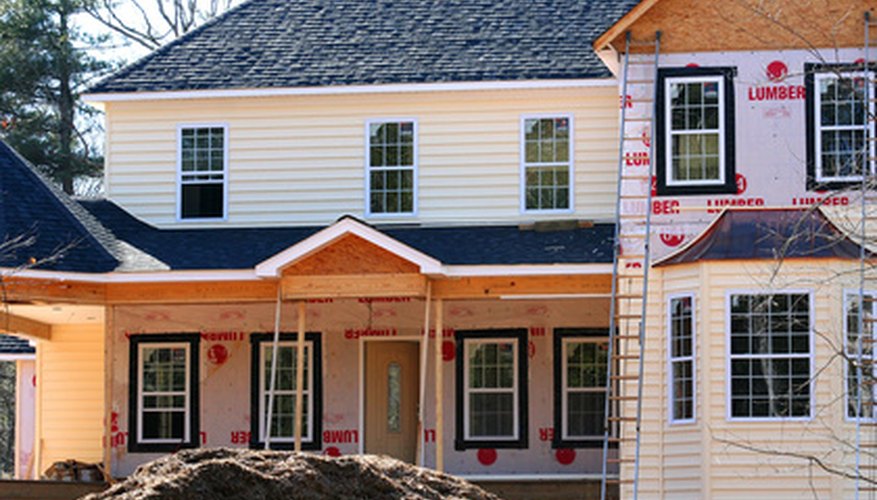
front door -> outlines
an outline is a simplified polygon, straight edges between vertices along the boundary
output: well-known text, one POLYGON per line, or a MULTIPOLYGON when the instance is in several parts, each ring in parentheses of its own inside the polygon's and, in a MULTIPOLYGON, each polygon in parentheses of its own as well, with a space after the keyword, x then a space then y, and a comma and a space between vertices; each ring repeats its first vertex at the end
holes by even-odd
POLYGON ((394 341, 390 342, 374 341, 365 343, 366 362, 365 367, 366 378, 365 391, 365 452, 372 454, 385 454, 412 463, 416 459, 417 413, 419 382, 419 351, 417 342, 394 341))

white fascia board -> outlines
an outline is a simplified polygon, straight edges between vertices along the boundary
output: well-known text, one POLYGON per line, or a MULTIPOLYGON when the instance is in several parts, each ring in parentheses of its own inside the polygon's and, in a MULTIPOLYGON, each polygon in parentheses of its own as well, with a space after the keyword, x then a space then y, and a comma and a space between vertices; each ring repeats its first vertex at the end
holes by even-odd
POLYGON ((607 264, 554 264, 532 265, 451 265, 443 266, 443 275, 449 277, 486 277, 509 276, 548 276, 571 275, 599 275, 612 273, 612 263, 607 264))
POLYGON ((467 91, 498 90, 514 90, 568 88, 614 87, 619 84, 615 78, 601 78, 599 79, 571 79, 471 82, 397 84, 335 86, 277 88, 263 88, 136 92, 83 94, 82 98, 85 102, 94 103, 136 101, 207 99, 220 98, 268 97, 287 96, 364 94, 467 91))
POLYGON ((315 252, 333 241, 346 235, 355 235, 375 245, 419 266, 422 274, 433 275, 442 274, 442 266, 439 261, 392 238, 358 221, 348 218, 326 228, 257 265, 255 269, 256 275, 267 278, 278 277, 282 268, 315 252))
POLYGON ((4 269, 0 268, 0 274, 5 278, 24 278, 95 283, 121 283, 188 282, 244 281, 256 280, 260 279, 253 270, 210 270, 135 272, 85 273, 33 270, 4 269))
POLYGON ((28 354, 24 353, 12 354, 0 353, 0 362, 15 361, 23 360, 24 361, 30 361, 35 360, 35 354, 28 354))

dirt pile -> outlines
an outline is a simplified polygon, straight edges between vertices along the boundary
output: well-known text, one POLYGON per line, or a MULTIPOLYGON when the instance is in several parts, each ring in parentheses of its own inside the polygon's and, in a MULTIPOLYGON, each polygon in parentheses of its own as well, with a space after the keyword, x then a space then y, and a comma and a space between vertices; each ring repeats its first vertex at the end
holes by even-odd
POLYGON ((332 458, 311 454, 222 448, 181 451, 142 465, 126 480, 101 493, 87 496, 86 500, 184 499, 188 500, 209 499, 333 499, 340 498, 407 499, 421 498, 432 499, 458 498, 463 499, 499 499, 493 495, 463 480, 386 457, 369 455, 332 458))

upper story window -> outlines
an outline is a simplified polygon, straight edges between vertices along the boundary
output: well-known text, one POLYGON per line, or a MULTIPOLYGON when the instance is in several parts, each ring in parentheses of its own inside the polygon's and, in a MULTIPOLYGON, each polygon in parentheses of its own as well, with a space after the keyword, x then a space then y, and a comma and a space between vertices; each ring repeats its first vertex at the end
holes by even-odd
POLYGON ((225 217, 225 209, 227 165, 227 127, 223 125, 206 125, 202 126, 183 126, 179 128, 178 148, 179 160, 179 190, 178 213, 180 219, 221 219, 225 217))
POLYGON ((694 320, 694 297, 690 295, 683 295, 676 297, 671 297, 669 303, 669 339, 670 409, 670 421, 676 423, 693 422, 695 418, 695 394, 696 382, 694 341, 695 337, 694 320))
POLYGON ((525 448, 527 441, 527 398, 526 385, 527 381, 526 330, 486 330, 482 331, 457 331, 457 449, 488 447, 501 448, 525 448))
POLYGON ((131 337, 129 362, 131 369, 129 404, 130 418, 134 427, 133 437, 129 442, 129 452, 153 452, 174 451, 182 447, 194 447, 198 445, 199 431, 199 420, 198 407, 199 395, 198 362, 199 334, 170 334, 166 335, 135 335, 131 337))
POLYGON ((732 294, 729 298, 730 313, 729 352, 730 356, 729 405, 729 417, 733 419, 772 419, 809 418, 811 414, 812 371, 810 294, 804 293, 773 293, 769 294, 732 294))
POLYGON ((734 149, 734 105, 733 68, 666 68, 659 71, 658 109, 656 154, 657 158, 657 187, 659 195, 715 194, 736 192, 734 149))
MULTIPOLYGON (((840 188, 847 183, 861 181, 863 173, 871 174, 875 173, 875 144, 867 140, 867 136, 874 136, 873 124, 867 120, 867 115, 873 116, 875 109, 874 102, 866 103, 866 83, 874 79, 874 72, 856 71, 853 65, 806 65, 806 75, 808 159, 808 189, 840 188)), ((871 97, 875 95, 872 90, 871 97)))
POLYGON ((372 121, 367 124, 368 142, 367 152, 368 156, 367 171, 368 215, 394 214, 399 215, 410 215, 416 212, 417 176, 417 125, 413 120, 398 120, 394 121, 372 121))
POLYGON ((522 161, 522 197, 523 211, 569 211, 572 207, 573 166, 572 156, 572 117, 567 115, 558 116, 530 117, 523 118, 522 142, 523 156, 522 161))
POLYGON ((868 420, 875 420, 875 406, 877 402, 877 387, 874 383, 877 372, 874 345, 877 340, 877 312, 874 307, 877 303, 877 294, 868 291, 861 302, 858 293, 847 293, 845 299, 846 311, 844 325, 845 333, 844 340, 846 388, 846 418, 855 419, 859 415, 868 420), (864 310, 861 328, 866 335, 859 335, 860 310, 864 310), (861 391, 861 401, 858 399, 861 391))
MULTIPOLYGON (((296 380, 298 357, 296 335, 283 333, 279 341, 271 425, 271 446, 275 449, 290 449, 294 446, 295 432, 296 380)), ((307 333, 305 339, 302 393, 302 448, 306 450, 320 449, 322 425, 322 365, 320 343, 320 335, 316 333, 307 333)), ((273 346, 273 334, 251 334, 250 339, 252 346, 251 384, 259 390, 252 391, 251 412, 255 417, 251 422, 252 446, 262 448, 268 431, 266 424, 269 400, 273 346)))
POLYGON ((601 446, 604 433, 607 373, 608 365, 608 332, 604 330, 574 329, 555 329, 554 335, 555 364, 554 368, 555 388, 555 433, 552 445, 556 447, 592 447, 601 446))

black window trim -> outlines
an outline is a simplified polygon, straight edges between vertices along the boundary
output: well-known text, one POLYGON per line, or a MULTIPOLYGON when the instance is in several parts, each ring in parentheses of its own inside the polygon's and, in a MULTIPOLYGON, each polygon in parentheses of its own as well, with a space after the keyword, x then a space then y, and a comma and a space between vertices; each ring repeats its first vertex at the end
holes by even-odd
MULTIPOLYGON (((820 73, 839 73, 864 71, 863 63, 805 63, 804 68, 805 96, 806 154, 806 165, 807 173, 806 190, 811 191, 818 191, 842 189, 853 185, 862 184, 860 180, 821 182, 817 180, 816 163, 816 145, 815 74, 820 73)), ((877 86, 872 86, 871 98, 877 95, 877 86)), ((877 136, 877 131, 872 123, 871 137, 877 136)), ((877 64, 872 64, 869 70, 873 72, 877 71, 877 64)))
POLYGON ((138 334, 130 336, 129 349, 129 426, 128 453, 158 452, 163 453, 173 452, 187 448, 196 448, 200 446, 200 342, 201 337, 199 333, 170 333, 166 334, 138 334), (189 343, 190 367, 189 421, 190 431, 189 441, 176 443, 141 443, 138 439, 139 402, 137 397, 139 384, 139 348, 141 344, 155 344, 158 343, 189 343))
MULTIPOLYGON (((553 333, 553 352, 554 360, 553 364, 554 384, 554 431, 551 445, 553 449, 563 448, 567 449, 576 448, 601 448, 603 444, 603 435, 592 439, 563 439, 563 421, 564 417, 562 400, 563 396, 563 368, 564 364, 563 353, 563 340, 571 338, 605 338, 608 347, 609 330, 605 328, 554 328, 553 333)), ((617 443, 610 443, 610 447, 615 447, 617 443)))
MULTIPOLYGON (((323 401, 321 332, 307 332, 304 339, 312 344, 313 377, 312 395, 313 399, 312 428, 313 438, 310 442, 302 440, 301 449, 308 451, 322 450, 323 401)), ((260 348, 262 344, 273 342, 274 333, 251 333, 250 338, 251 349, 250 410, 250 441, 249 445, 251 449, 264 449, 264 440, 260 440, 259 415, 260 348)), ((271 442, 271 450, 294 450, 295 442, 271 442)), ((298 338, 298 333, 281 332, 279 341, 288 342, 295 342, 298 338)))
POLYGON ((491 448, 496 449, 524 449, 528 448, 529 409, 528 404, 528 331, 525 327, 504 329, 460 330, 455 332, 456 348, 456 357, 455 376, 456 380, 455 403, 455 419, 456 427, 455 450, 460 451, 471 449, 491 448), (465 341, 471 339, 516 339, 518 343, 518 439, 512 440, 480 440, 466 439, 464 431, 464 399, 465 395, 464 378, 465 361, 464 356, 464 347, 465 341))
POLYGON ((653 136, 655 140, 656 187, 658 196, 673 196, 727 194, 737 194, 736 171, 735 138, 735 95, 734 78, 737 72, 736 67, 668 67, 658 69, 658 76, 655 109, 656 132, 653 136), (688 77, 724 77, 724 122, 725 156, 723 160, 725 169, 725 182, 721 184, 714 184, 675 186, 668 186, 666 182, 667 167, 666 162, 666 151, 669 146, 666 142, 666 107, 665 82, 667 78, 688 77))

